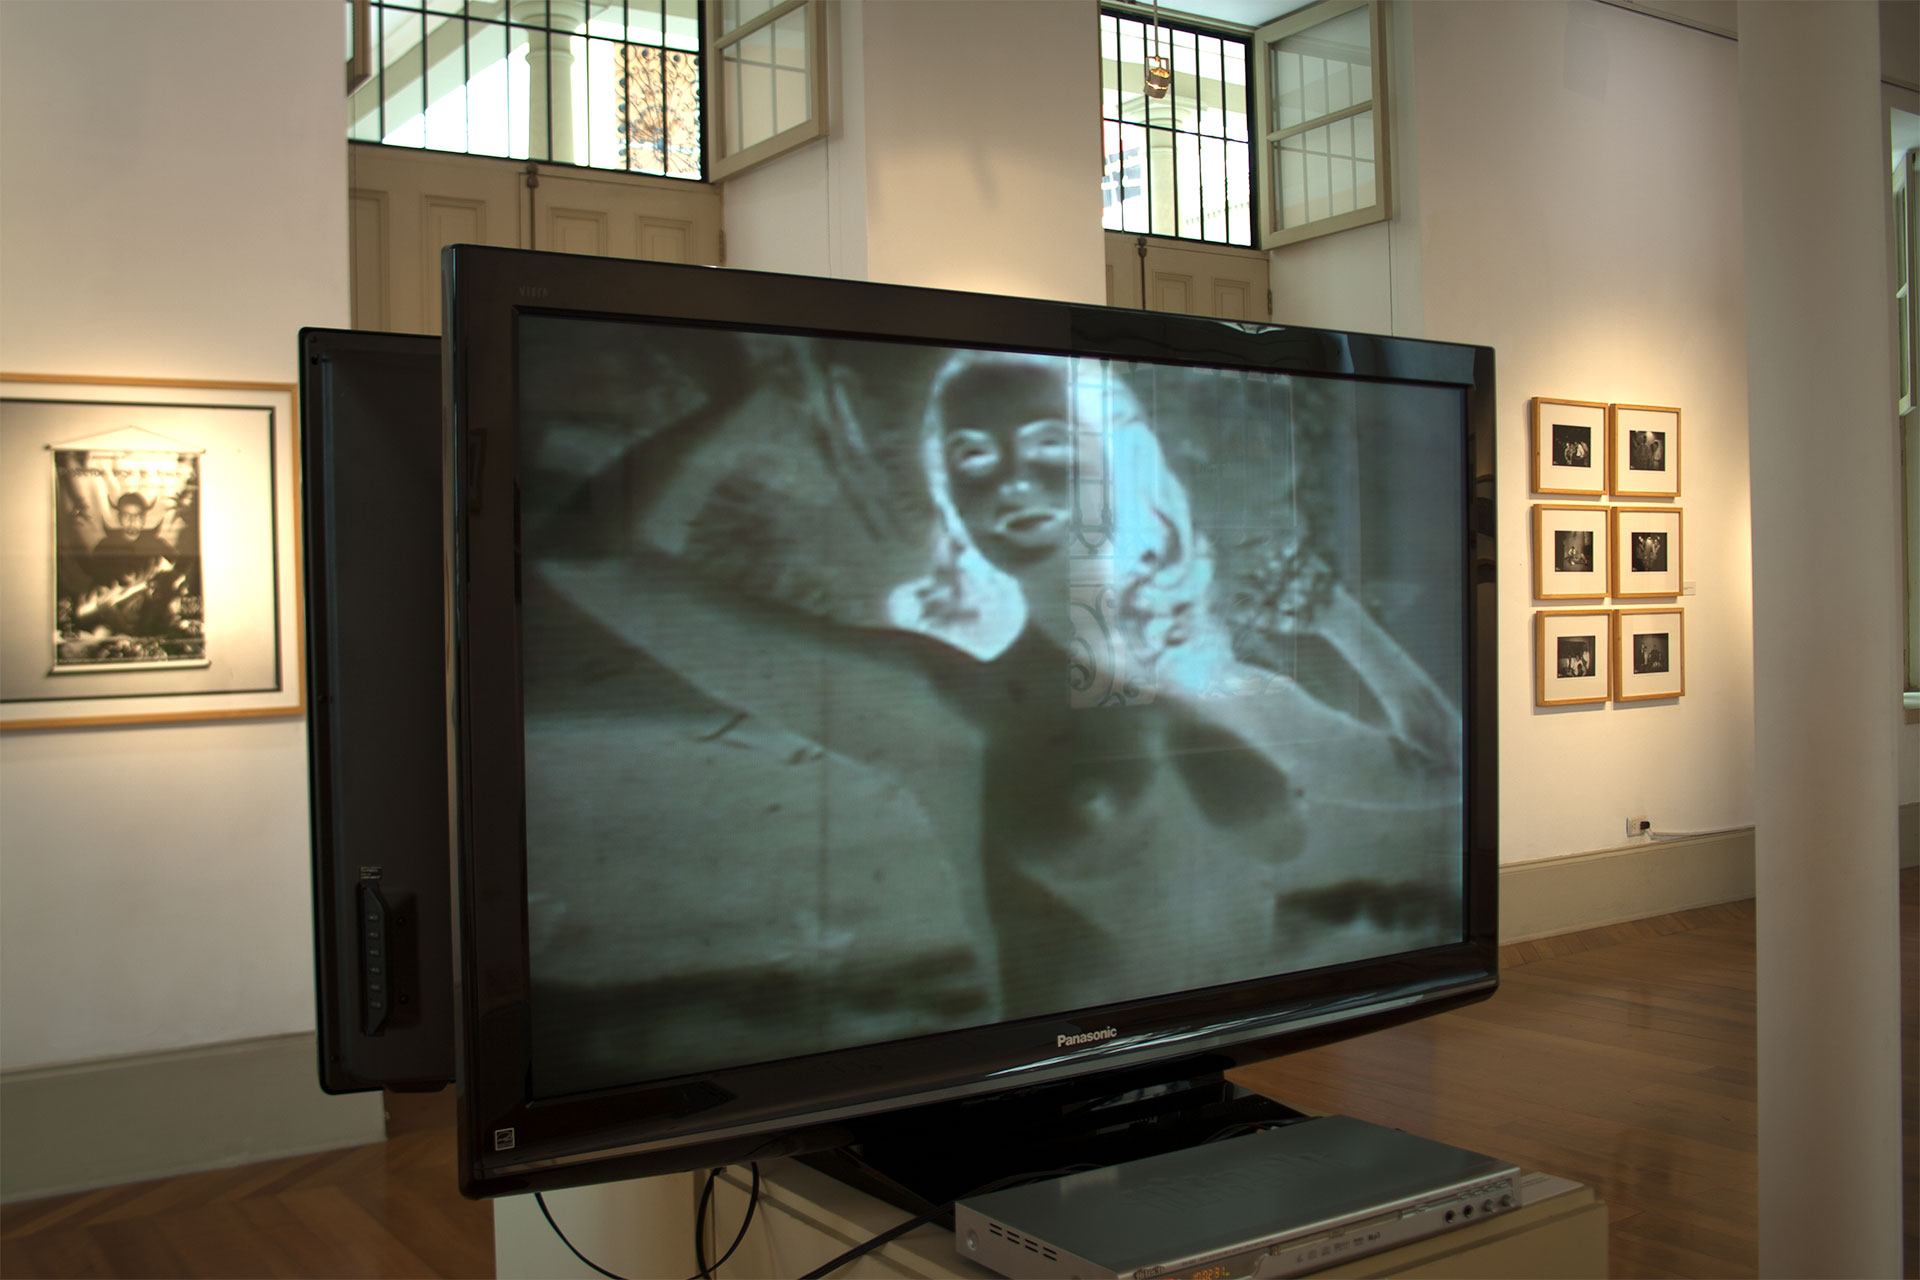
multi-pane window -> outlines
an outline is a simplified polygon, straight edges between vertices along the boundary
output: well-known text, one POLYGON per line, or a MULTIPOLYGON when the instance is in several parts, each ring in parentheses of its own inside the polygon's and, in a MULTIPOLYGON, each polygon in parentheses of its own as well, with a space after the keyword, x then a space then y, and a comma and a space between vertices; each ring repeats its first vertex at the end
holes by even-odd
MULTIPOLYGON (((349 137, 356 141, 559 163, 699 180, 703 175, 701 66, 699 0, 375 0, 365 7, 373 75, 349 95, 349 137)), ((353 43, 354 5, 348 3, 349 54, 353 43)))
POLYGON ((1252 194, 1247 75, 1248 45, 1244 40, 1113 12, 1101 13, 1103 147, 1103 225, 1110 230, 1248 246, 1252 245, 1252 194), (1150 56, 1159 56, 1171 72, 1171 84, 1162 98, 1147 93, 1146 68, 1150 56))
POLYGON ((1267 26, 1256 34, 1257 72, 1264 149, 1260 158, 1267 184, 1262 203, 1262 246, 1270 248, 1310 236, 1382 220, 1389 216, 1386 107, 1382 73, 1383 17, 1379 0, 1325 0, 1267 26))
POLYGON ((709 62, 718 71, 712 102, 716 125, 711 170, 717 178, 741 171, 825 133, 827 109, 825 10, 816 0, 718 0, 708 8, 713 30, 709 46, 709 62))

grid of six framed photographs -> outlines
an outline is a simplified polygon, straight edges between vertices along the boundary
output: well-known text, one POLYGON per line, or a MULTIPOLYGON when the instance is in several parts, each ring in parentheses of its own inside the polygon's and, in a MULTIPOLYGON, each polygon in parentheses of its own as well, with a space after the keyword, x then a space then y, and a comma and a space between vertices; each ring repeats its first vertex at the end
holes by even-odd
POLYGON ((1535 495, 1581 499, 1628 499, 1626 503, 1540 502, 1532 506, 1533 592, 1536 601, 1671 601, 1611 608, 1554 608, 1535 611, 1536 706, 1673 699, 1684 695, 1684 615, 1676 600, 1683 592, 1683 512, 1677 504, 1681 481, 1679 408, 1534 397, 1531 407, 1531 479, 1535 495))

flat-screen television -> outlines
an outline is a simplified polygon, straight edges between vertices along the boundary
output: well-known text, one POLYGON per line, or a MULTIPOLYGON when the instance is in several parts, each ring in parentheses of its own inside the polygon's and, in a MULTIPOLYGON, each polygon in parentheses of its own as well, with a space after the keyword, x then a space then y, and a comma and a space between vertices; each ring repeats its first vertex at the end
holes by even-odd
POLYGON ((309 328, 299 334, 302 422, 303 534, 316 994, 320 1084, 328 1092, 435 1089, 453 1081, 450 872, 448 834, 439 339, 435 337, 309 328))
POLYGON ((956 1141, 983 1139, 1047 1089, 1145 1089, 1484 998, 1496 985, 1492 352, 1487 348, 848 281, 459 246, 443 261, 461 1182, 470 1195, 525 1191, 796 1153, 943 1116, 956 1141))

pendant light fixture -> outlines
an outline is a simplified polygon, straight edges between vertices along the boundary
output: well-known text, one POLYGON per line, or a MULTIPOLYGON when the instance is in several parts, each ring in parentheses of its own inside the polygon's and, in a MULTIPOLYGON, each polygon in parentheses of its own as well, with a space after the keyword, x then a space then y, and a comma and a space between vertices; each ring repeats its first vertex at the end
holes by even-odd
POLYGON ((1145 92, 1149 98, 1157 100, 1164 99, 1170 88, 1172 76, 1167 60, 1162 54, 1162 41, 1159 0, 1154 0, 1154 34, 1153 53, 1147 57, 1145 72, 1145 92))

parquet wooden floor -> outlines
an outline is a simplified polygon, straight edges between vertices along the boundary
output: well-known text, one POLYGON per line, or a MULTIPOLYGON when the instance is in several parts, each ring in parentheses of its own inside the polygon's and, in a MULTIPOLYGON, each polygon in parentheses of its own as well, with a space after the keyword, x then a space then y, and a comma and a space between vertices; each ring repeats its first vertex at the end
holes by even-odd
MULTIPOLYGON (((1756 1269, 1756 1208, 1753 903, 1747 901, 1507 947, 1501 992, 1470 1009, 1250 1068, 1243 1082, 1300 1106, 1388 1124, 1592 1184, 1610 1207, 1612 1274, 1622 1277, 1745 1277, 1756 1269)), ((0 1277, 48 1277, 490 1277, 493 1272, 491 1210, 455 1191, 450 1092, 424 1099, 395 1098, 389 1140, 369 1146, 0 1207, 0 1277)), ((1910 870, 1902 876, 1903 1114, 1907 1217, 1905 1275, 1916 1277, 1920 1086, 1920 879, 1910 870)))
POLYGON ((494 1275, 492 1205, 461 1198, 456 1183, 451 1089, 432 1096, 390 1096, 389 1138, 380 1143, 0 1207, 0 1275, 12 1280, 34 1277, 437 1277, 490 1278, 494 1275))
MULTIPOLYGON (((1501 991, 1486 1004, 1263 1064, 1242 1073, 1242 1083, 1305 1109, 1350 1115, 1501 1157, 1592 1185, 1610 1208, 1610 1261, 1616 1277, 1747 1277, 1757 1273, 1754 903, 1748 900, 1503 948, 1501 991)), ((1901 877, 1905 1274, 1916 1277, 1920 1082, 1920 881, 1910 869, 1901 877)))

